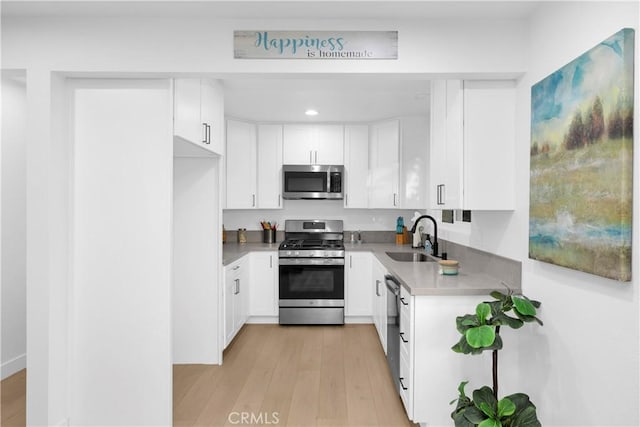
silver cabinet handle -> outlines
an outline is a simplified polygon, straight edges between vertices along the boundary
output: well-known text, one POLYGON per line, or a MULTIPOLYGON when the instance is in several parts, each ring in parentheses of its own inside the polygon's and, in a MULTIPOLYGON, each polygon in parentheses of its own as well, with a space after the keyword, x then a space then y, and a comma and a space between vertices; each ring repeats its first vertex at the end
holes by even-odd
POLYGON ((203 143, 207 143, 207 125, 206 123, 202 123, 203 127, 203 137, 202 141, 203 143))
POLYGON ((278 207, 282 206, 281 205, 281 196, 282 195, 278 194, 278 207))
POLYGON ((234 270, 234 271, 239 269, 240 267, 241 266, 236 266, 231 269, 234 270))
POLYGON ((352 268, 352 255, 350 255, 349 267, 352 268))
POLYGON ((376 294, 377 296, 381 296, 380 292, 379 291, 379 284, 382 283, 378 280, 376 280, 376 294))
POLYGON ((405 387, 404 383, 403 382, 404 378, 402 377, 399 378, 399 379, 401 387, 404 390, 408 390, 408 387, 405 387))
POLYGON ((211 126, 207 124, 207 142, 205 143, 210 144, 211 142, 211 126))
POLYGON ((445 204, 444 200, 444 196, 445 184, 439 184, 437 187, 437 205, 443 205, 445 204))
POLYGON ((252 207, 255 207, 256 205, 256 195, 254 194, 252 194, 252 207))
POLYGON ((397 199, 397 195, 395 192, 393 195, 393 206, 397 206, 396 197, 397 199))
POLYGON ((313 157, 313 152, 311 151, 309 152, 310 156, 310 164, 313 164, 313 159, 312 155, 313 157))
POLYGON ((348 194, 345 194, 345 206, 348 206, 348 194))
POLYGON ((234 281, 236 285, 234 294, 236 295, 240 293, 240 279, 235 279, 234 281))
POLYGON ((404 334, 404 332, 400 332, 399 334, 402 341, 402 342, 406 343, 410 342, 409 341, 405 339, 404 334))
POLYGON ((274 256, 270 255, 270 268, 273 268, 273 257, 274 256))

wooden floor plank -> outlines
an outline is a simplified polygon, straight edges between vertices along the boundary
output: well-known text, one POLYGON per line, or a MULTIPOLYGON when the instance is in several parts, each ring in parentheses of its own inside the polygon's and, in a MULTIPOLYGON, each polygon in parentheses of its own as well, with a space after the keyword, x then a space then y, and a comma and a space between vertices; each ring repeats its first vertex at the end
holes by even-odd
POLYGON ((0 388, 1 400, 1 413, 0 418, 2 426, 26 426, 26 368, 2 381, 0 388))
MULTIPOLYGON (((173 410, 175 426, 200 426, 239 425, 242 416, 246 417, 243 424, 293 426, 411 426, 393 384, 374 325, 312 326, 245 325, 224 353, 224 365, 174 365, 174 397, 173 410)), ((2 426, 25 426, 26 370, 2 381, 2 426)))

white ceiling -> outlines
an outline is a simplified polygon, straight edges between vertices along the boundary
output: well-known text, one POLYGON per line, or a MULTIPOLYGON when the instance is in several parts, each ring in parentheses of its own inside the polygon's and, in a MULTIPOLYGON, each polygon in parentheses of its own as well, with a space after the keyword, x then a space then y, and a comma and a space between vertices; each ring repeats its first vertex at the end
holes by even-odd
POLYGON ((55 0, 2 0, 2 15, 86 16, 139 16, 182 17, 191 16, 230 19, 293 19, 313 17, 315 19, 419 19, 456 17, 457 18, 523 18, 528 16, 540 1, 516 0, 489 1, 477 0, 458 1, 412 0, 387 1, 379 0, 281 0, 277 1, 265 0, 201 0, 197 1, 183 0, 113 0, 109 1, 91 0, 59 1, 55 0))
MULTIPOLYGON (((114 0, 110 1, 90 0, 63 1, 51 0, 2 0, 2 16, 80 16, 119 17, 124 16, 157 17, 209 17, 213 19, 299 19, 312 17, 316 19, 435 19, 452 17, 474 19, 498 18, 503 19, 524 19, 532 13, 539 2, 522 0, 500 1, 486 1, 478 0, 456 1, 412 0, 404 1, 358 0, 235 0, 231 1, 211 0, 190 1, 162 0, 114 0)), ((295 122, 304 121, 327 122, 354 122, 369 121, 404 115, 429 114, 429 82, 424 80, 395 77, 361 75, 354 77, 302 77, 298 79, 286 78, 237 78, 225 79, 225 109, 228 116, 266 122, 295 122), (308 108, 317 109, 321 114, 310 119, 302 113, 308 108)))
POLYGON ((376 76, 367 78, 267 79, 256 78, 248 79, 233 79, 225 80, 225 113, 229 116, 260 121, 285 122, 363 122, 405 115, 427 115, 429 110, 429 82, 425 80, 413 80, 376 76), (304 111, 309 108, 317 110, 319 115, 311 118, 304 115, 304 111))

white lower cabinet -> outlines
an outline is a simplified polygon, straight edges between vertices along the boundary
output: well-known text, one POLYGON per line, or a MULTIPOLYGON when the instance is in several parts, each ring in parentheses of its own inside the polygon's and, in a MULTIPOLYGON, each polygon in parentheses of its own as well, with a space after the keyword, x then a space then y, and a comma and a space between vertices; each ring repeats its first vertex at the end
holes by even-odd
POLYGON ((355 321, 365 321, 370 322, 373 312, 371 295, 372 285, 372 261, 373 255, 369 252, 354 252, 347 253, 345 261, 345 315, 348 321, 350 316, 355 321))
POLYGON ((237 333, 247 320, 248 297, 249 291, 249 270, 247 264, 247 257, 245 256, 224 268, 224 283, 225 319, 224 323, 225 349, 233 339, 237 333))
POLYGON ((413 402, 412 394, 413 388, 413 373, 412 360, 414 336, 412 319, 413 317, 413 308, 412 299, 408 291, 401 285, 400 292, 400 324, 399 328, 400 338, 400 367, 399 371, 400 381, 400 396, 403 403, 408 414, 413 412, 412 408, 413 402))
POLYGON ((387 272, 383 265, 373 256, 372 281, 374 286, 372 290, 373 300, 372 299, 374 324, 378 333, 379 338, 385 354, 387 353, 386 337, 387 333, 387 300, 387 289, 385 281, 385 276, 387 272))
POLYGON ((450 349, 459 339, 459 334, 456 329, 455 321, 456 317, 465 313, 472 313, 478 303, 484 297, 475 295, 465 296, 411 296, 405 289, 401 287, 401 306, 400 329, 401 334, 400 351, 400 376, 404 385, 399 392, 410 421, 428 425, 451 425, 450 414, 454 407, 448 403, 457 395, 457 388, 461 381, 470 381, 467 392, 491 384, 491 356, 489 351, 472 357, 457 354, 450 349))
POLYGON ((249 322, 257 321, 255 322, 274 320, 277 324, 278 308, 278 255, 276 251, 250 253, 249 306, 249 322))

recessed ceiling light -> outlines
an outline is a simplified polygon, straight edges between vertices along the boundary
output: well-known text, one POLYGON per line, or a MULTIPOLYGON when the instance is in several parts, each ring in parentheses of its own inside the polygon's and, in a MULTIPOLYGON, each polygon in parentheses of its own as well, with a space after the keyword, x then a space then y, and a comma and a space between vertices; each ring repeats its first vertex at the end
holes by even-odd
POLYGON ((305 111, 305 115, 310 116, 315 116, 319 114, 317 110, 312 109, 308 109, 305 111))

